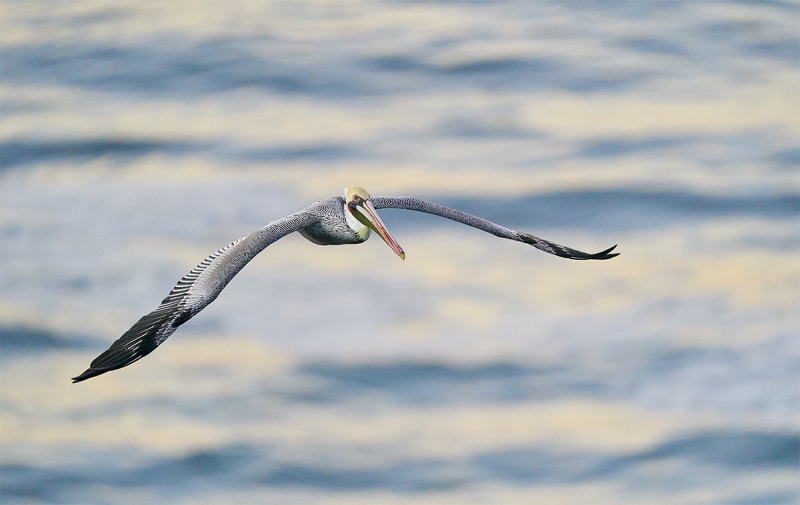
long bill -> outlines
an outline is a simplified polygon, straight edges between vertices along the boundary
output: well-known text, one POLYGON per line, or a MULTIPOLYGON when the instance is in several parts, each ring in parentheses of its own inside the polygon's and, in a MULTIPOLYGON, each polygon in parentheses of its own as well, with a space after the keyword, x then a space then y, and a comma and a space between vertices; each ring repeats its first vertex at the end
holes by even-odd
POLYGON ((405 259, 405 253, 399 244, 389 232, 378 215, 376 210, 373 205, 369 200, 365 200, 363 205, 357 205, 358 209, 363 216, 368 220, 373 230, 377 232, 386 243, 392 250, 396 254, 403 260, 405 259))

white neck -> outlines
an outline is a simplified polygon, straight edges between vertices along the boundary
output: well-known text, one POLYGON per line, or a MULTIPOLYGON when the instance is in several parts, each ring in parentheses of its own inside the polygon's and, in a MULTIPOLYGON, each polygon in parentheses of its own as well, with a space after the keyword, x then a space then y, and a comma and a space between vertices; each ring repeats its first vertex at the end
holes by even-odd
POLYGON ((369 237, 371 230, 357 219, 353 215, 348 205, 346 203, 344 206, 344 212, 348 226, 356 233, 365 240, 369 237))

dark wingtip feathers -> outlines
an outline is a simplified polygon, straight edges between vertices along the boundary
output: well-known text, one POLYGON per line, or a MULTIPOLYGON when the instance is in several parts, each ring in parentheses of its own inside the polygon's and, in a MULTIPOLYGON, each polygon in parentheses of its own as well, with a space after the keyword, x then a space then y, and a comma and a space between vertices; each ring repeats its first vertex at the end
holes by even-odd
POLYGON ((573 257, 570 259, 585 259, 604 260, 612 258, 617 256, 621 253, 610 253, 617 247, 617 244, 603 251, 593 254, 580 253, 580 251, 573 251, 579 253, 586 256, 584 257, 573 257))
POLYGON ((175 326, 170 324, 174 315, 172 304, 163 305, 139 320, 104 352, 95 358, 85 372, 71 379, 74 384, 110 371, 119 369, 129 365, 148 355, 175 330, 175 326))
POLYGON ((617 244, 605 250, 592 254, 577 250, 524 233, 519 233, 519 240, 525 243, 529 244, 542 251, 561 257, 576 260, 604 260, 612 258, 619 255, 619 253, 611 253, 617 246, 617 244))
POLYGON ((105 369, 97 369, 89 368, 84 372, 80 375, 72 378, 72 383, 77 383, 104 373, 110 370, 105 369))
POLYGON ((605 260, 610 259, 619 255, 619 253, 611 253, 617 246, 617 244, 607 249, 593 254, 583 252, 563 246, 557 246, 555 255, 575 260, 605 260), (563 254, 558 253, 563 251, 563 254))

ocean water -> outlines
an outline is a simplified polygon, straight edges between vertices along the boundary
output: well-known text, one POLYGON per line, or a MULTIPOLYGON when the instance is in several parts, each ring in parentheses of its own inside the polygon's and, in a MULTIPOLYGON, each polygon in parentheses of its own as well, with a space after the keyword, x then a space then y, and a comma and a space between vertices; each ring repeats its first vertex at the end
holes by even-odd
POLYGON ((0 495, 1 503, 386 503, 800 504, 800 5, 796 2, 337 2, 101 3, 4 1, 0 13, 0 495), (69 380, 165 296, 180 277, 221 246, 350 185, 362 185, 374 195, 423 197, 584 251, 595 252, 617 243, 620 257, 604 262, 572 262, 438 218, 388 208, 380 213, 408 255, 402 262, 377 238, 359 246, 318 247, 295 234, 272 245, 243 270, 218 299, 142 361, 77 385, 69 380))

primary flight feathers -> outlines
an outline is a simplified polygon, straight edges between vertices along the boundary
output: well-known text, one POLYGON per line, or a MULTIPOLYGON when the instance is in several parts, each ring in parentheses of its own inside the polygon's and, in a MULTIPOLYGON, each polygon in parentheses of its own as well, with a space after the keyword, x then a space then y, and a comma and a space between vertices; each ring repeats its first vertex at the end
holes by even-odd
POLYGON ((480 229, 496 236, 529 244, 540 250, 561 257, 578 260, 605 260, 619 255, 611 252, 615 246, 594 254, 589 254, 542 239, 529 234, 509 229, 486 220, 460 211, 412 197, 371 197, 362 187, 350 187, 344 197, 335 197, 317 202, 296 213, 270 223, 259 230, 228 245, 210 255, 181 279, 156 309, 143 317, 92 362, 87 370, 71 380, 78 382, 134 363, 154 350, 178 328, 212 302, 236 274, 263 249, 283 237, 296 231, 312 242, 321 245, 357 244, 366 241, 372 231, 376 232, 399 257, 405 258, 404 251, 386 228, 376 211, 385 208, 405 209, 432 214, 480 229))

